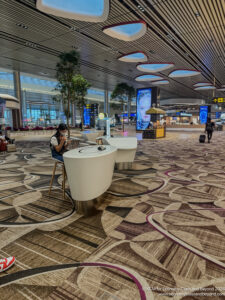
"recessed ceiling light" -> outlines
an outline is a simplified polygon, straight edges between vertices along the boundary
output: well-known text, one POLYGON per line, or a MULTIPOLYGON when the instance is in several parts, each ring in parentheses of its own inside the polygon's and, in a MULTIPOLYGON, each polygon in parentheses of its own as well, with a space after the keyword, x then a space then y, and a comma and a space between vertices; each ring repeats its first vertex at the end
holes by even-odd
POLYGON ((169 74, 170 79, 171 78, 178 78, 187 77, 199 75, 201 74, 201 72, 197 70, 182 69, 178 69, 173 71, 169 74))
POLYGON ((150 81, 163 80, 163 77, 155 75, 149 74, 143 74, 145 75, 138 76, 134 79, 137 81, 150 81))
POLYGON ((173 36, 169 34, 167 34, 167 38, 171 40, 173 40, 173 36))
POLYGON ((207 82, 199 82, 193 85, 195 87, 210 86, 211 85, 212 87, 212 84, 207 82))
POLYGON ((68 0, 37 0, 36 5, 37 9, 45 13, 65 18, 89 22, 103 22, 107 20, 109 14, 110 6, 109 0, 78 0, 74 1, 68 0))
POLYGON ((172 67, 174 67, 174 64, 172 63, 164 63, 156 62, 154 63, 144 63, 137 65, 137 68, 139 71, 146 72, 154 73, 166 70, 172 67))
POLYGON ((140 38, 145 34, 147 30, 147 26, 146 22, 142 20, 137 20, 139 21, 131 21, 123 23, 114 24, 114 25, 107 26, 102 29, 104 33, 114 38, 128 42, 136 40, 140 38))
POLYGON ((211 86, 203 86, 195 88, 194 90, 198 91, 199 90, 215 90, 216 88, 217 87, 213 86, 209 85, 211 86))
POLYGON ((16 25, 21 28, 24 29, 28 29, 28 26, 25 25, 21 23, 17 23, 16 25))
POLYGON ((201 16, 199 12, 197 11, 196 10, 195 15, 196 17, 200 17, 201 16))
POLYGON ((143 7, 139 5, 138 4, 138 9, 143 12, 145 11, 143 7))
POLYGON ((44 72, 39 72, 39 74, 44 76, 49 75, 48 73, 44 72))
POLYGON ((133 52, 123 55, 118 58, 118 60, 125 62, 144 62, 148 60, 148 59, 145 53, 140 51, 136 52, 133 52))

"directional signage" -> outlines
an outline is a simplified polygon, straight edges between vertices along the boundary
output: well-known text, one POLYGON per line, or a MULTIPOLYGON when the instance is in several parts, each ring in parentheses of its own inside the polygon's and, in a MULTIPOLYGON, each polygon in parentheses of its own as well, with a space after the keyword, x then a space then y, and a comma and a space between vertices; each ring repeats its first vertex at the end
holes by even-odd
POLYGON ((214 98, 213 101, 215 103, 225 103, 225 98, 221 97, 216 97, 218 98, 214 98))

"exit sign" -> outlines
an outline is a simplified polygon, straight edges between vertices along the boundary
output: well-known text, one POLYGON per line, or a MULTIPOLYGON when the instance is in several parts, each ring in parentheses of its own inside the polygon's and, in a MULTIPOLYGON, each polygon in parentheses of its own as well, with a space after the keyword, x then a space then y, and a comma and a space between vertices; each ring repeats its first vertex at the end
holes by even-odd
POLYGON ((219 98, 214 98, 213 101, 215 103, 225 103, 225 98, 221 97, 217 97, 219 98))

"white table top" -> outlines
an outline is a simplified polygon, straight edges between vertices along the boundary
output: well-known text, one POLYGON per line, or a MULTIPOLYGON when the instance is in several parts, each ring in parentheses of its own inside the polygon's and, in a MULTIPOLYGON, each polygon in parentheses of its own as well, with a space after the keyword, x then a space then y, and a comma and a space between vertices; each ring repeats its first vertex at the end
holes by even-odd
POLYGON ((66 158, 72 158, 81 159, 99 157, 104 156, 116 151, 117 151, 117 148, 113 146, 109 145, 105 145, 103 146, 107 149, 101 151, 99 150, 98 149, 99 145, 94 146, 82 147, 75 149, 71 150, 65 153, 64 153, 63 157, 66 158))
POLYGON ((122 137, 101 137, 103 138, 112 146, 114 146, 118 148, 119 149, 136 149, 137 147, 137 138, 135 137, 124 137, 120 136, 122 137))

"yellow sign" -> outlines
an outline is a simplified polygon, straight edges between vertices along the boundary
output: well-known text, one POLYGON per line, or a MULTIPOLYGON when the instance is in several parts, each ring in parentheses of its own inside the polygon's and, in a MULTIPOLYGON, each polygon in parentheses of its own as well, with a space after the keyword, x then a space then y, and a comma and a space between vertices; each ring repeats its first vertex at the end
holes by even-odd
POLYGON ((105 118, 105 114, 103 113, 99 113, 98 118, 99 116, 100 121, 101 120, 105 118))
POLYGON ((215 103, 225 103, 225 98, 219 97, 218 98, 214 98, 213 101, 215 103))

